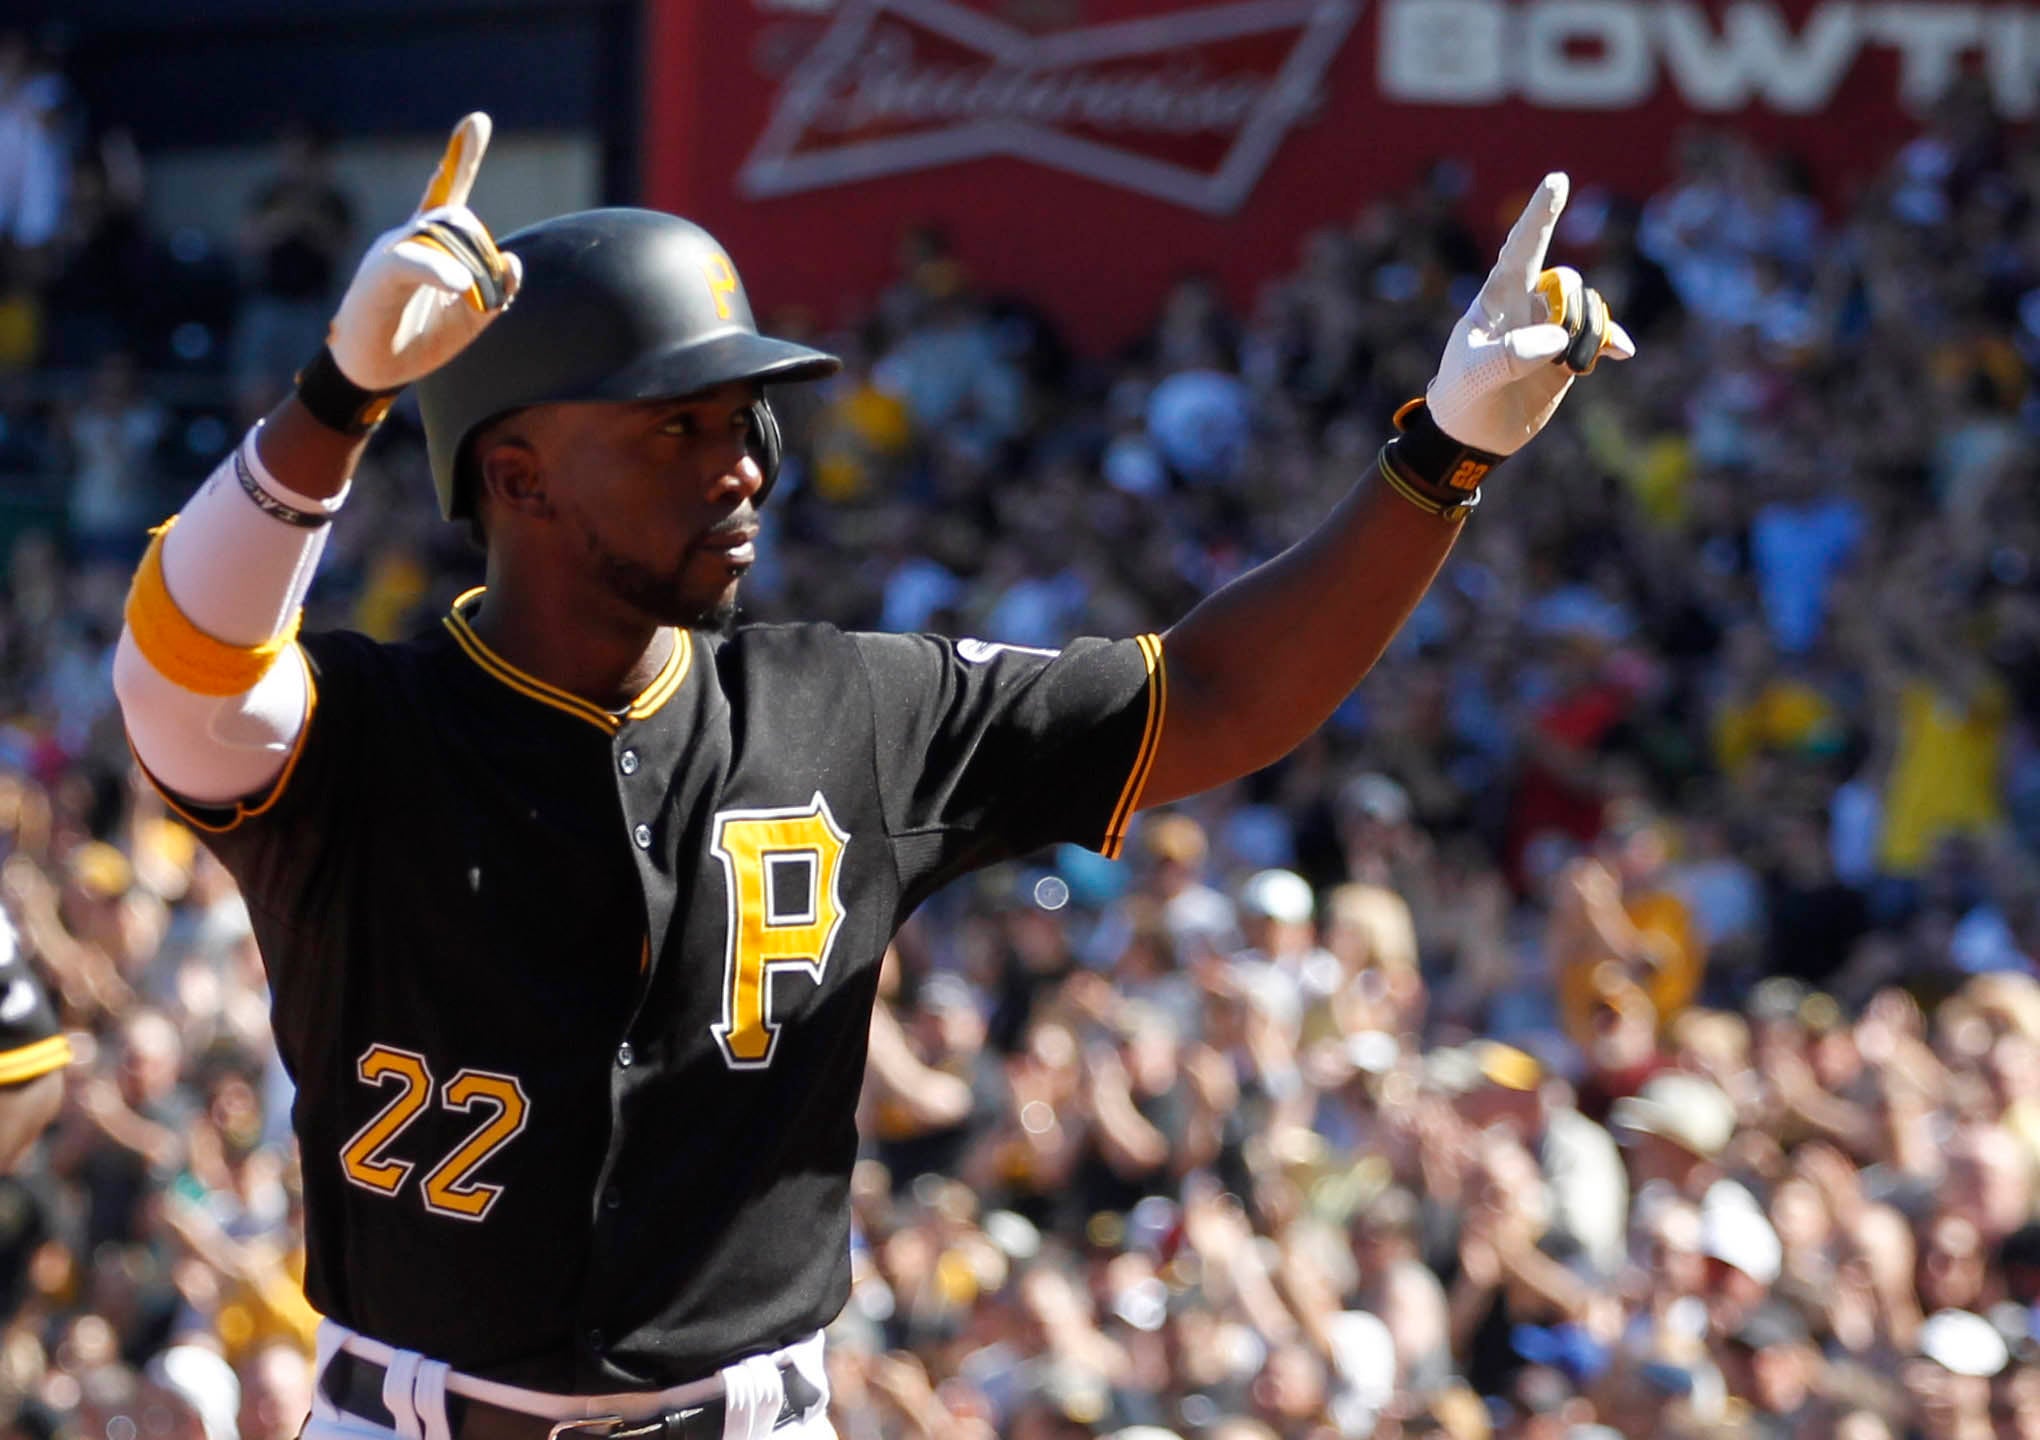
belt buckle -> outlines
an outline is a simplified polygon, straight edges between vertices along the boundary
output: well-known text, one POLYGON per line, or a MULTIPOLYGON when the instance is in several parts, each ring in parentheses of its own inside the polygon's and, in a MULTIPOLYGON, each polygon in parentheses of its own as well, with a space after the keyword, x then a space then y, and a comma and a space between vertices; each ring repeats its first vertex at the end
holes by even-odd
POLYGON ((602 1416, 565 1420, 552 1425, 547 1434, 547 1440, 561 1440, 562 1436, 584 1432, 590 1433, 600 1440, 611 1435, 625 1423, 620 1413, 602 1416), (598 1431, 592 1427, 603 1427, 598 1431))

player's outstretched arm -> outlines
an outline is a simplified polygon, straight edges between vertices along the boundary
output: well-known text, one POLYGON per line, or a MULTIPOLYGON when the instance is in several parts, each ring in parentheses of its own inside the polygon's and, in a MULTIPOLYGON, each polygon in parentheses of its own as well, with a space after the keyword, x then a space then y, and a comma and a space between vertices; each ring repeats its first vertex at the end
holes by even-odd
POLYGON ((1278 759, 1316 730, 1373 665, 1432 582, 1490 470, 1532 438, 1547 422, 1577 376, 1606 356, 1629 358, 1635 348, 1599 298, 1571 268, 1545 269, 1549 241, 1569 189, 1566 175, 1548 175, 1511 231, 1479 295, 1456 327, 1424 399, 1404 407, 1378 465, 1306 539, 1202 601, 1163 638, 1168 700, 1156 759, 1140 799, 1143 807, 1162 804, 1248 774, 1278 759))
POLYGON ((474 338, 514 296, 520 273, 514 256, 504 256, 465 202, 490 135, 488 117, 476 113, 460 122, 414 216, 372 243, 334 317, 327 344, 300 375, 295 392, 250 433, 150 545, 132 586, 115 662, 115 684, 134 749, 158 780, 186 797, 213 804, 237 800, 269 786, 282 773, 307 718, 310 688, 294 644, 299 610, 363 446, 398 390, 443 364, 474 338))

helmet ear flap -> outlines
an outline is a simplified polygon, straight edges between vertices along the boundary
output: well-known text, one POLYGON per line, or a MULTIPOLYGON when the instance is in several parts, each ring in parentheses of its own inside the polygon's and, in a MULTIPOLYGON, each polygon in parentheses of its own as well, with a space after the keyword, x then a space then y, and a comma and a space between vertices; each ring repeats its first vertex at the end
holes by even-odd
POLYGON ((768 401, 761 398, 750 406, 751 422, 747 448, 763 474, 763 484, 753 499, 753 506, 763 504, 775 484, 783 455, 783 438, 775 415, 768 401))

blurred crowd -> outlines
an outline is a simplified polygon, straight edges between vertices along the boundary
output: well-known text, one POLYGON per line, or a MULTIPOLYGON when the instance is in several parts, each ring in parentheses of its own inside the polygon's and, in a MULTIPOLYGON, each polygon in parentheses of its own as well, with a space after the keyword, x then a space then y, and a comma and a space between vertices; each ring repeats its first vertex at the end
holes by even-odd
MULTIPOLYGON (((846 1440, 1397 1440, 1712 1440, 2040 1440, 2040 516, 2031 479, 2040 422, 2040 147, 1959 91, 1861 193, 1818 201, 1788 158, 1696 130, 1658 195, 1603 194, 1584 173, 1554 250, 1592 276, 1642 350, 1580 384, 1553 429, 1496 475, 1443 577, 1369 681, 1297 755, 1249 781, 1143 820, 1123 864, 1064 849, 961 883, 927 903, 891 952, 864 1105, 852 1300, 831 1339, 837 1425, 846 1440)), ((118 130, 89 124, 26 45, 0 40, 0 904, 82 1040, 64 1114, 30 1165, 0 1183, 0 1402, 18 1440, 286 1440, 309 1395, 288 1085, 269 1046, 261 965, 231 883, 132 773, 107 672, 132 555, 307 353, 360 242, 313 133, 286 136, 274 178, 218 236, 147 232, 143 158, 118 130)), ((985 294, 936 228, 903 236, 897 280, 857 315, 771 317, 847 356, 839 380, 781 403, 794 445, 746 593, 747 614, 1040 643, 1163 627, 1201 595, 1300 537, 1370 464, 1395 405, 1420 391, 1501 227, 1469 206, 1463 162, 1318 234, 1244 307, 1186 276, 1140 343, 1113 357, 1075 356, 1028 298, 985 294)), ((338 520, 307 621, 395 637, 430 622, 479 567, 463 536, 436 521, 416 421, 399 409, 338 520)))

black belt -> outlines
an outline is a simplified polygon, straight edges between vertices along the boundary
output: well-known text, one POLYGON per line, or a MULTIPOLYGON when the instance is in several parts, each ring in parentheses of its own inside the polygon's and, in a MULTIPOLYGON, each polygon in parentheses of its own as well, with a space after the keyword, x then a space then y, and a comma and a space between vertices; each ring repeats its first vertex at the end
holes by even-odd
MULTIPOLYGON (((721 1440, 726 1408, 725 1398, 719 1394, 697 1406, 626 1420, 609 1417, 556 1421, 510 1409, 448 1390, 445 1396, 446 1417, 453 1440, 721 1440)), ((319 1380, 322 1392, 339 1410, 385 1428, 395 1428, 394 1417, 382 1397, 386 1367, 343 1350, 332 1356, 319 1380)), ((821 1397, 821 1392, 788 1360, 779 1364, 786 1396, 774 1428, 802 1417, 821 1397)))

